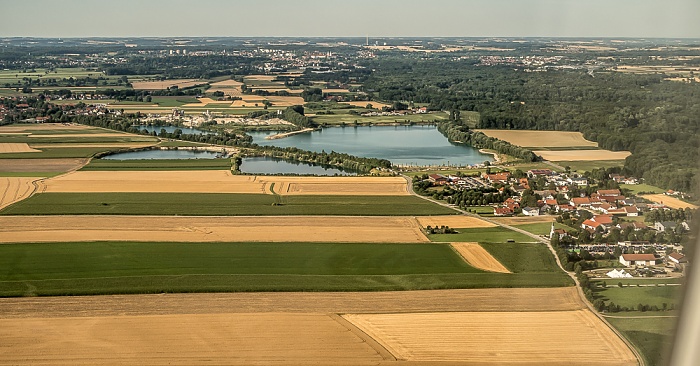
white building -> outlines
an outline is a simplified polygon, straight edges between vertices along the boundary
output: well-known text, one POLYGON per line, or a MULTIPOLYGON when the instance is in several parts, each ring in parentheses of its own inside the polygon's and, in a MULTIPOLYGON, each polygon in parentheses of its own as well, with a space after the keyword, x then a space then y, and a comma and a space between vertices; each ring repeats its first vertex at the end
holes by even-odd
POLYGON ((622 254, 619 259, 620 263, 626 266, 651 266, 657 264, 657 257, 653 254, 622 254))

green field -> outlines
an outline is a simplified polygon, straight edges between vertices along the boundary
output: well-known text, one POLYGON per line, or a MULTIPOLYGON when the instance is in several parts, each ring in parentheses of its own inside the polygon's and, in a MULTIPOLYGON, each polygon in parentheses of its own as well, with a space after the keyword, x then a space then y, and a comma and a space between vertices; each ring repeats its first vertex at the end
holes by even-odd
POLYGON ((482 243, 481 246, 494 256, 496 259, 513 273, 548 272, 561 274, 563 281, 567 282, 572 281, 557 265, 553 255, 545 244, 539 243, 482 243))
POLYGON ((610 323, 624 334, 636 347, 645 359, 645 365, 650 366, 661 366, 667 364, 667 357, 673 343, 673 337, 676 325, 676 318, 606 318, 610 323))
POLYGON ((512 274, 487 273, 469 266, 447 245, 433 244, 345 244, 291 243, 166 243, 94 242, 90 243, 12 244, 0 245, 0 296, 74 295, 126 293, 250 291, 357 291, 508 287, 552 287, 569 285, 566 275, 551 272, 512 274))
POLYGON ((499 226, 500 227, 476 228, 455 228, 460 233, 454 234, 433 234, 428 236, 431 241, 440 242, 468 242, 491 243, 504 243, 510 240, 520 243, 536 242, 536 240, 528 236, 499 226))
POLYGON ((413 196, 278 196, 258 194, 186 193, 41 193, 8 207, 0 213, 6 215, 87 215, 94 214, 117 215, 179 215, 202 216, 319 215, 377 216, 436 215, 456 214, 455 211, 413 196))
POLYGON ((582 172, 587 171, 591 171, 594 169, 601 168, 622 167, 624 164, 624 160, 602 160, 600 161, 562 161, 554 162, 558 165, 564 167, 569 166, 572 171, 582 172))
POLYGON ((155 159, 133 160, 115 160, 93 159, 89 164, 79 170, 88 171, 110 171, 119 171, 134 170, 138 171, 153 170, 230 170, 232 165, 231 159, 155 159))
POLYGON ((0 154, 0 159, 38 159, 61 158, 80 158, 91 157, 98 153, 103 152, 121 150, 128 150, 124 148, 96 147, 54 147, 50 148, 40 148, 41 152, 13 153, 0 154))
POLYGON ((657 194, 666 192, 666 191, 660 188, 653 186, 645 184, 638 184, 634 185, 624 184, 620 184, 620 188, 622 189, 626 189, 630 190, 633 194, 637 194, 640 192, 651 192, 657 194))
MULTIPOLYGON (((641 303, 644 305, 656 306, 661 310, 665 302, 669 306, 672 304, 679 305, 682 301, 682 286, 660 286, 638 283, 645 286, 637 286, 635 281, 632 286, 619 288, 616 283, 622 282, 616 279, 611 279, 607 282, 607 288, 597 287, 594 292, 594 296, 603 300, 607 303, 611 301, 622 307, 627 307, 635 310, 635 316, 644 315, 644 312, 636 313, 637 305, 641 303)), ((665 283, 661 281, 659 284, 665 283)))

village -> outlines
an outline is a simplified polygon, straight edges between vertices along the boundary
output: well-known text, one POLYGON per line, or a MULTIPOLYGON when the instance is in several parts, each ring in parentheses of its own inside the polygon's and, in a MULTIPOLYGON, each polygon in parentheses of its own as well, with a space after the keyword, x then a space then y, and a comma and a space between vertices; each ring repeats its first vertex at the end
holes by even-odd
MULTIPOLYGON (((551 240, 554 247, 560 247, 584 259, 614 259, 624 270, 613 272, 603 271, 594 272, 595 276, 625 277, 642 276, 647 277, 677 275, 684 272, 688 262, 685 256, 682 243, 691 230, 690 223, 695 210, 688 208, 679 208, 647 199, 645 195, 636 195, 626 188, 598 189, 599 186, 639 185, 640 179, 610 173, 603 181, 575 173, 558 172, 548 169, 532 169, 525 172, 520 171, 492 173, 488 171, 476 176, 464 176, 429 174, 424 181, 432 186, 425 192, 433 192, 433 198, 441 198, 453 205, 478 213, 484 217, 502 218, 511 217, 532 217, 534 223, 550 217, 552 224, 548 235, 543 235, 551 240), (475 199, 465 192, 475 192, 483 197, 475 199)), ((662 195, 669 201, 676 201, 680 197, 688 197, 685 193, 669 190, 662 195)))

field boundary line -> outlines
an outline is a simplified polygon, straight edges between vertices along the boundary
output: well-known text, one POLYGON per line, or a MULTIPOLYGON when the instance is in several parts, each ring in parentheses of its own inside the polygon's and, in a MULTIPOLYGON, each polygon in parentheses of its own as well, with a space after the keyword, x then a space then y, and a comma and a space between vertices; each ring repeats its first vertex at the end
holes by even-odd
POLYGON ((373 349, 382 357, 384 361, 397 361, 397 358, 386 348, 382 344, 349 321, 339 314, 329 314, 329 317, 338 323, 359 338, 373 349))

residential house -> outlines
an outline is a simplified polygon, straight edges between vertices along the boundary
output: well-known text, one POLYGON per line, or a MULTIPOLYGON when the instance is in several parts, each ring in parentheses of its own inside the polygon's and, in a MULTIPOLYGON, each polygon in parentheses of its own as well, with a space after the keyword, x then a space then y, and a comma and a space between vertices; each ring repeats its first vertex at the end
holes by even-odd
POLYGON ((667 221, 663 222, 656 222, 653 227, 656 230, 660 232, 664 232, 668 230, 675 230, 675 229, 677 225, 675 222, 670 221, 667 221))
POLYGON ((507 207, 498 207, 494 208, 494 216, 510 216, 514 214, 514 211, 511 209, 507 207))
POLYGON ((527 216, 539 216, 540 214, 540 209, 536 207, 526 207, 522 209, 522 213, 527 216))
POLYGON ((438 174, 430 174, 429 177, 429 181, 435 185, 444 185, 448 183, 448 178, 442 175, 438 174))
POLYGON ((685 256, 677 252, 673 252, 668 255, 668 260, 673 263, 678 264, 687 263, 687 260, 685 256))
POLYGON ((570 204, 575 207, 579 208, 580 207, 590 207, 591 203, 591 201, 589 197, 578 197, 571 199, 570 204))

